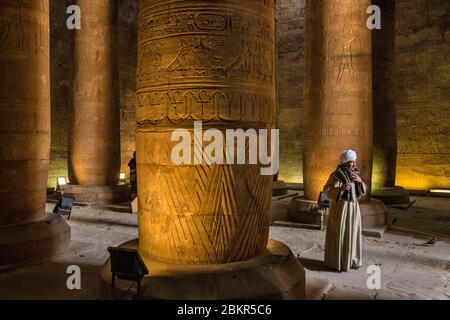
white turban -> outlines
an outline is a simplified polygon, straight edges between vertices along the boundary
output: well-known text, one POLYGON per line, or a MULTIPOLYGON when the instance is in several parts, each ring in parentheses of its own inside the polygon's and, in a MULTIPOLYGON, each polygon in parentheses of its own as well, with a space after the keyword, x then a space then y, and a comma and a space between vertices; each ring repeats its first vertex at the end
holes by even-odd
POLYGON ((355 151, 350 149, 348 149, 343 152, 340 157, 340 164, 342 164, 346 163, 350 161, 354 161, 357 159, 357 155, 355 151))

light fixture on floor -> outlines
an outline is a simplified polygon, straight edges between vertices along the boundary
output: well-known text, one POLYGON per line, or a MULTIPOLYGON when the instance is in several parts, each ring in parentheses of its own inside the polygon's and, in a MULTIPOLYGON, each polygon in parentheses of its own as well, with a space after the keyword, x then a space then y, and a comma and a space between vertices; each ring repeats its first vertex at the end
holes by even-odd
POLYGON ((430 193, 449 193, 450 195, 450 190, 448 189, 432 189, 431 188, 430 193))
POLYGON ((120 175, 119 179, 121 182, 125 182, 126 180, 126 173, 122 173, 124 172, 120 173, 120 175))
POLYGON ((67 217, 67 220, 70 220, 71 214, 75 199, 72 197, 62 196, 59 200, 56 206, 53 211, 53 213, 56 213, 67 217))
POLYGON ((137 293, 139 294, 141 286, 141 282, 144 277, 150 273, 136 250, 124 248, 116 247, 109 247, 108 251, 110 254, 111 265, 112 281, 111 285, 114 290, 115 285, 115 281, 116 275, 118 279, 125 280, 133 281, 137 282, 137 293))
POLYGON ((65 186, 67 185, 67 181, 65 177, 57 177, 57 187, 65 186))
POLYGON ((430 189, 429 192, 431 196, 444 197, 450 197, 450 189, 430 189))

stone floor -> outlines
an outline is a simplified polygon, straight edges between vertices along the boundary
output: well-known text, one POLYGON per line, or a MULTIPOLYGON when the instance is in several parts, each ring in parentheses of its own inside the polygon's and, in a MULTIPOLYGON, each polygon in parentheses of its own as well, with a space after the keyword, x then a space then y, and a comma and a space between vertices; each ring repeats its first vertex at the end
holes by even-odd
POLYGON ((390 213, 388 217, 388 223, 393 225, 393 229, 403 230, 407 230, 409 229, 421 231, 427 234, 444 237, 450 237, 450 198, 426 197, 410 197, 410 200, 414 202, 414 205, 407 210, 395 208, 390 208, 390 213))
POLYGON ((406 235, 387 232, 382 239, 363 237, 363 268, 341 273, 327 269, 323 264, 325 232, 321 231, 297 229, 282 227, 271 227, 271 237, 286 243, 298 257, 307 270, 307 276, 329 280, 331 287, 321 298, 324 299, 450 299, 450 241, 439 241, 433 246, 423 245, 430 239, 424 238, 417 238, 406 235), (369 276, 367 268, 371 265, 379 266, 381 271, 381 290, 371 290, 367 288, 367 280, 369 276))
MULTIPOLYGON (((272 226, 270 233, 272 238, 286 243, 307 269, 307 278, 312 279, 326 279, 331 284, 319 298, 330 299, 450 299, 450 239, 443 236, 436 236, 449 231, 450 211, 450 199, 418 198, 416 204, 407 211, 400 212, 393 210, 388 218, 391 223, 397 216, 396 224, 416 228, 420 227, 429 233, 408 234, 389 231, 380 239, 363 237, 364 266, 359 270, 346 273, 333 272, 322 265, 325 232, 289 227, 272 226), (381 271, 381 288, 377 290, 367 289, 367 267, 371 265, 378 265, 381 271), (424 245, 434 234, 438 241, 435 245, 424 245), (427 219, 429 212, 432 219, 427 219)), ((99 274, 101 266, 108 256, 107 248, 137 237, 137 216, 129 214, 130 208, 121 205, 104 207, 75 207, 70 222, 72 229, 72 243, 66 254, 50 263, 42 266, 23 268, 6 267, 0 268, 0 299, 101 299, 99 274), (71 264, 81 267, 81 290, 68 290, 66 284, 68 276, 67 269, 71 264)), ((279 219, 284 205, 283 201, 274 201, 274 220, 279 219)), ((48 203, 48 210, 52 209, 55 204, 48 203)))

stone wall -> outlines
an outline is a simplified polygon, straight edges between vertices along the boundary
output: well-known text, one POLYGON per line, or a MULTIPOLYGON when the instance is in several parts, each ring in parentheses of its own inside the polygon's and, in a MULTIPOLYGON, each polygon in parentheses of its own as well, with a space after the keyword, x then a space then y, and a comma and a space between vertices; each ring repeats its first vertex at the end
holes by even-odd
MULTIPOLYGON (((72 89, 73 77, 73 43, 74 31, 66 29, 66 21, 68 16, 66 12, 68 6, 74 4, 74 0, 50 0, 51 14, 51 88, 52 122, 51 158, 49 172, 48 187, 54 187, 58 176, 68 177, 68 167, 67 162, 69 125, 73 107, 73 93, 72 89)), ((117 45, 119 52, 120 104, 121 110, 121 172, 126 172, 129 177, 127 165, 135 149, 135 109, 136 101, 135 92, 137 49, 137 0, 118 0, 118 30, 119 40, 117 45)))
POLYGON ((121 172, 126 172, 129 179, 129 172, 128 163, 132 156, 135 149, 136 121, 136 109, 137 99, 135 94, 136 88, 137 52, 137 18, 138 0, 118 0, 118 8, 119 14, 118 18, 119 52, 119 71, 120 89, 121 129, 121 172))
POLYGON ((278 49, 278 81, 277 85, 278 97, 278 126, 280 130, 280 166, 279 179, 288 182, 303 182, 302 165, 302 130, 303 108, 304 54, 304 24, 305 4, 305 0, 277 0, 277 27, 278 49))
MULTIPOLYGON (((397 123, 398 139, 397 184, 410 189, 450 188, 450 58, 450 0, 397 0, 397 64, 397 123)), ((278 0, 277 30, 278 34, 278 123, 280 130, 280 171, 279 178, 288 182, 302 182, 302 129, 303 107, 304 51, 304 0, 278 0)), ((69 0, 51 0, 52 54, 52 140, 49 185, 53 187, 57 176, 67 176, 67 140, 69 119, 72 106, 71 93, 73 33, 65 28, 67 6, 73 3, 69 0)), ((135 106, 136 30, 137 1, 119 0, 119 60, 121 91, 121 130, 122 172, 128 172, 127 164, 134 150, 135 122, 135 106)))
POLYGON ((397 115, 398 137, 397 175, 396 184, 411 189, 450 188, 450 0, 397 0, 397 46, 396 50, 397 66, 397 115))
POLYGON ((73 71, 73 59, 72 55, 74 43, 73 32, 68 30, 66 26, 66 21, 68 16, 66 13, 67 7, 74 3, 70 0, 51 0, 50 3, 51 53, 51 120, 52 124, 51 139, 51 158, 49 168, 48 187, 54 187, 56 184, 56 178, 60 176, 63 177, 68 177, 68 166, 67 162, 68 154, 68 138, 70 119, 72 115, 73 105, 73 91, 72 87, 73 71))
MULTIPOLYGON (((397 169, 397 177, 396 184, 411 189, 450 188, 450 29, 450 0, 397 0, 396 70, 397 74, 397 92, 396 96, 398 144, 397 169)), ((304 59, 303 45, 304 39, 304 0, 278 0, 278 27, 278 114, 280 133, 280 179, 290 182, 302 182, 302 130, 304 59)))

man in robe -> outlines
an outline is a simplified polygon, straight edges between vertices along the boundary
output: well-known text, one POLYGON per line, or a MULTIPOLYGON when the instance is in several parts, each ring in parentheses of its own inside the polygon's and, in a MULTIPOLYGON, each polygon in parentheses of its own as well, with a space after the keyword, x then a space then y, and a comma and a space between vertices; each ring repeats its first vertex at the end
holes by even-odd
POLYGON ((362 230, 360 206, 358 202, 366 193, 367 187, 360 177, 360 172, 356 164, 357 155, 354 150, 349 149, 344 151, 340 157, 340 163, 335 172, 332 173, 323 189, 330 202, 329 217, 326 235, 325 252, 325 265, 330 268, 340 271, 348 271, 350 268, 357 269, 362 266, 362 238, 361 234, 362 230))

